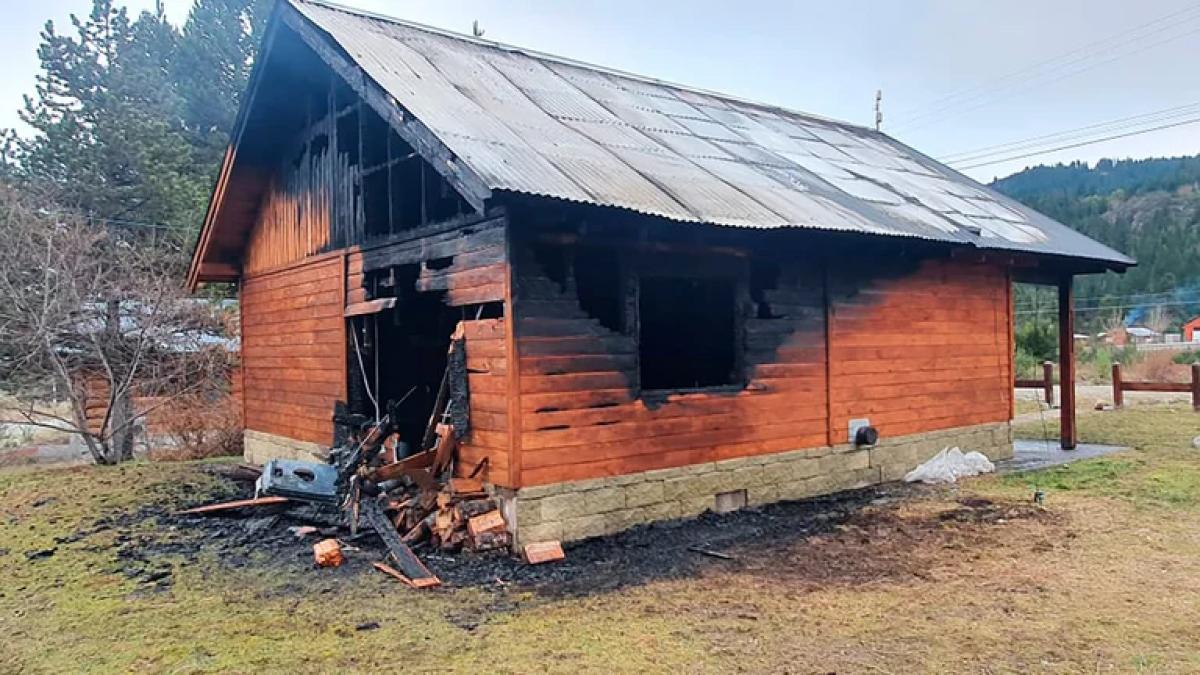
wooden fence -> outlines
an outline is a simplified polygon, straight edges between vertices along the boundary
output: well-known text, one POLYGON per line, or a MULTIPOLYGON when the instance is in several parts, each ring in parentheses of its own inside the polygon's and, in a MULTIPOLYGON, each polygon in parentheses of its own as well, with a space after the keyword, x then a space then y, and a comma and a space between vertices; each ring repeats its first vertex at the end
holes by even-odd
POLYGON ((1038 379, 1016 379, 1014 384, 1016 388, 1024 388, 1043 389, 1044 399, 1047 405, 1052 407, 1054 403, 1054 362, 1047 361, 1042 364, 1042 377, 1038 379))
POLYGON ((1194 410, 1200 412, 1200 363, 1191 365, 1191 377, 1190 382, 1161 382, 1127 381, 1123 379, 1120 363, 1114 363, 1112 367, 1112 387, 1114 407, 1119 408, 1123 407, 1123 392, 1130 391, 1169 392, 1190 393, 1194 410))

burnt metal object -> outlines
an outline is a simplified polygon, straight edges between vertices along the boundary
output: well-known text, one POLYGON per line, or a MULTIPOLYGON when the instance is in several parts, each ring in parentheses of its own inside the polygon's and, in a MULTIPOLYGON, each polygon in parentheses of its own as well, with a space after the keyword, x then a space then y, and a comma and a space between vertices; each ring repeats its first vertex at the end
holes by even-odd
POLYGON ((272 459, 267 462, 257 484, 259 495, 279 496, 302 501, 335 504, 339 501, 338 492, 338 470, 333 466, 321 463, 282 459, 272 459))

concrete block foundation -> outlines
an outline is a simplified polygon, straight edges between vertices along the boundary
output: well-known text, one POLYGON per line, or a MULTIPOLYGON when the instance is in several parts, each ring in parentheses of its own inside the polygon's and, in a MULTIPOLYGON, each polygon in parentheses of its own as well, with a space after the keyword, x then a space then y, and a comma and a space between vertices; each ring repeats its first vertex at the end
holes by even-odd
POLYGON ((845 445, 812 448, 604 478, 530 487, 502 495, 504 510, 517 545, 553 539, 569 541, 618 532, 637 524, 694 516, 717 508, 716 495, 745 489, 748 507, 780 501, 795 500, 902 479, 904 474, 946 447, 957 446, 964 451, 980 451, 994 461, 1013 456, 1011 427, 1008 421, 884 439, 868 449, 845 445))
POLYGON ((270 434, 258 431, 246 429, 243 433, 243 455, 247 462, 260 465, 271 459, 277 458, 310 461, 324 461, 328 454, 328 449, 318 444, 270 434))

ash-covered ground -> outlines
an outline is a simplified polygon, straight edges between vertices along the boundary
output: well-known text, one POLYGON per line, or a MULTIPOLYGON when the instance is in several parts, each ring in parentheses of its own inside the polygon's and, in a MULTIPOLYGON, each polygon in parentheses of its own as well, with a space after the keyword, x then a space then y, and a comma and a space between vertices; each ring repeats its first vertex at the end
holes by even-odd
MULTIPOLYGON (((651 582, 721 571, 803 577, 810 584, 856 582, 904 574, 922 574, 906 563, 906 551, 949 531, 1046 514, 1030 504, 997 504, 987 500, 961 500, 932 517, 917 521, 900 517, 894 512, 903 502, 947 495, 944 489, 898 484, 890 484, 817 498, 635 527, 623 533, 564 545, 566 561, 531 566, 507 552, 451 553, 419 546, 413 550, 449 589, 471 587, 501 592, 532 591, 545 598, 602 593, 651 582)), ((359 575, 380 574, 370 565, 386 556, 381 541, 367 529, 354 535, 339 525, 336 510, 306 505, 261 507, 219 516, 184 516, 176 513, 183 508, 252 496, 252 485, 222 476, 217 488, 203 495, 193 491, 168 496, 129 513, 102 518, 71 537, 84 538, 97 529, 112 529, 116 536, 115 564, 126 576, 143 581, 148 591, 170 588, 172 564, 191 564, 206 558, 231 567, 259 566, 288 581, 283 587, 302 593, 329 592, 332 583, 353 583, 359 575), (336 569, 318 569, 313 562, 312 545, 324 536, 336 536, 343 544, 346 562, 336 569), (326 528, 323 533, 297 537, 289 529, 304 526, 326 528)), ((206 470, 221 472, 219 465, 206 470)))

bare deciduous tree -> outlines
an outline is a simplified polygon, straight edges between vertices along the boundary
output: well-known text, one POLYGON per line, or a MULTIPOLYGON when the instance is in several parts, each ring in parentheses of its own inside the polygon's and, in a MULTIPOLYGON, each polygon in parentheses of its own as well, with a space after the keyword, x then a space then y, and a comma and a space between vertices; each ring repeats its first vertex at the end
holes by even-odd
POLYGON ((212 304, 187 297, 180 282, 181 246, 177 239, 149 229, 113 228, 55 209, 51 202, 0 184, 0 346, 0 388, 8 393, 5 413, 32 425, 56 429, 80 436, 97 463, 112 464, 132 458, 134 428, 141 418, 181 397, 221 393, 233 356, 225 344, 219 314, 212 304), (89 421, 89 402, 98 394, 104 397, 103 415, 89 421), (134 406, 135 398, 154 402, 147 406, 134 406))

